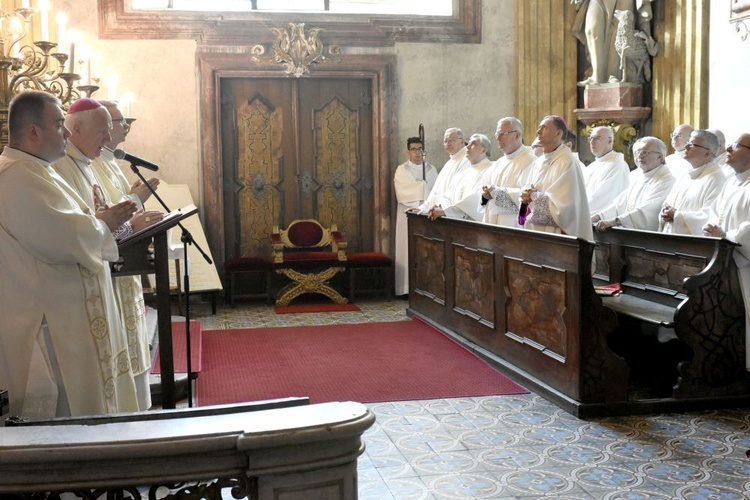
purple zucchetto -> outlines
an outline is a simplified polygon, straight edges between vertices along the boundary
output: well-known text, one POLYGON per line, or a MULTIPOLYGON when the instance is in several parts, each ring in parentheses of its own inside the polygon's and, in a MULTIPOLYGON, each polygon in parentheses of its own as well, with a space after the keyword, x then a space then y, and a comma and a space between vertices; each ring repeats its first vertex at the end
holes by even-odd
POLYGON ((99 108, 102 107, 101 103, 94 99, 83 97, 85 98, 80 98, 73 102, 68 109, 67 113, 72 114, 99 108))

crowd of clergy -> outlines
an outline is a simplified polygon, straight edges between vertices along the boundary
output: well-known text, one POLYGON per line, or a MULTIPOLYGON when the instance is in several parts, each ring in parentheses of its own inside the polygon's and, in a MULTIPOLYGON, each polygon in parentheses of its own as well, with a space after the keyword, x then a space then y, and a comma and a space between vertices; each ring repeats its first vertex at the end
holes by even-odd
MULTIPOLYGON (((574 136, 560 116, 547 116, 539 123, 532 146, 523 145, 523 124, 513 116, 498 120, 495 136, 497 146, 503 155, 491 163, 492 145, 484 134, 473 134, 466 140, 460 128, 448 128, 444 135, 444 146, 449 159, 440 171, 423 161, 423 145, 417 137, 408 139, 409 161, 398 166, 393 180, 397 201, 395 295, 408 295, 408 240, 406 211, 418 212, 434 220, 444 216, 515 228, 567 234, 593 241, 593 230, 604 231, 616 226, 647 231, 726 238, 739 244, 734 253, 747 311, 750 312, 750 133, 743 133, 727 148, 724 136, 718 129, 701 130, 684 123, 676 127, 670 136, 673 153, 668 155, 666 143, 652 135, 637 139, 631 147, 636 168, 631 170, 622 153, 614 150, 614 130, 605 126, 592 128, 588 139, 593 161, 585 166, 573 150, 574 136)), ((746 317, 747 345, 750 346, 750 322, 746 317)), ((745 362, 750 371, 749 353, 745 362)))
POLYGON ((33 419, 140 411, 151 407, 149 373, 151 361, 141 277, 112 277, 109 264, 119 259, 118 240, 142 230, 162 219, 162 212, 145 210, 143 204, 160 182, 155 178, 130 184, 114 159, 114 149, 124 140, 130 128, 116 102, 81 98, 71 104, 66 114, 59 100, 50 93, 24 90, 9 103, 9 142, 0 156, 0 317, 0 388, 9 391, 10 415, 33 419))

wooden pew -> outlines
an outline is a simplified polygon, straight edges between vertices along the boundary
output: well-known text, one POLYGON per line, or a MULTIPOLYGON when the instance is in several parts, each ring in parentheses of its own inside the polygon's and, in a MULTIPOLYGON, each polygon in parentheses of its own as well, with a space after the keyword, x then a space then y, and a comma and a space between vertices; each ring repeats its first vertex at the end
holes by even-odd
POLYGON ((277 402, 263 402, 264 409, 226 406, 141 414, 145 420, 123 415, 66 422, 62 425, 28 425, 0 428, 0 497, 9 494, 49 498, 61 493, 74 493, 83 498, 161 498, 168 490, 177 498, 229 498, 230 492, 237 498, 267 499, 290 498, 325 498, 345 500, 357 498, 357 458, 365 450, 361 435, 374 423, 375 417, 363 404, 352 402, 338 402, 307 405, 305 401, 287 401, 295 406, 277 407, 277 402))
POLYGON ((606 404, 621 401, 627 397, 628 366, 609 349, 606 343, 606 335, 615 328, 616 316, 610 309, 605 308, 594 290, 591 278, 591 260, 594 249, 593 243, 573 237, 494 226, 463 220, 444 218, 431 222, 425 216, 409 213, 408 217, 409 231, 409 314, 422 318, 460 341, 526 387, 549 399, 573 414, 584 416, 593 414, 606 404))
POLYGON ((747 404, 750 399, 750 378, 745 368, 745 313, 736 266, 732 255, 735 244, 725 239, 657 233, 618 228, 603 232, 595 232, 597 270, 594 276, 595 283, 620 283, 623 291, 621 295, 603 298, 604 305, 617 312, 620 324, 631 328, 621 328, 617 335, 628 335, 626 342, 635 342, 637 337, 632 326, 646 328, 651 324, 654 332, 658 326, 671 329, 693 358, 681 360, 676 367, 679 375, 667 395, 649 403, 651 411, 661 411, 747 404))
POLYGON ((469 221, 443 218, 431 223, 425 216, 409 213, 410 314, 426 320, 482 356, 518 382, 580 417, 736 406, 750 403, 748 377, 744 369, 744 310, 732 255, 733 244, 725 240, 649 233, 617 228, 597 235, 597 273, 591 277, 594 243, 573 237, 485 225, 469 221), (631 365, 612 347, 623 334, 623 317, 673 327, 694 356, 678 365, 680 377, 669 395, 657 398, 631 386, 631 365), (594 284, 622 282, 624 294, 604 300, 594 292, 594 284))

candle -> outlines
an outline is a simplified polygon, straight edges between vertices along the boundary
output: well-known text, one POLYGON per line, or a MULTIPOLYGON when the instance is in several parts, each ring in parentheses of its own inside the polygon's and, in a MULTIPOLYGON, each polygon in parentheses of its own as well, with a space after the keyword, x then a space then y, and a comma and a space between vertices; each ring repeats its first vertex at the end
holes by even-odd
POLYGON ((56 16, 57 32, 57 43, 58 51, 62 51, 66 45, 66 32, 67 16, 62 12, 58 12, 56 16))
POLYGON ((29 0, 22 0, 22 8, 27 9, 30 7, 30 4, 29 0))
POLYGON ((75 43, 71 43, 70 45, 69 58, 69 73, 75 73, 75 43))
POLYGON ((41 33, 42 41, 50 41, 49 30, 49 0, 40 0, 41 20, 41 33))

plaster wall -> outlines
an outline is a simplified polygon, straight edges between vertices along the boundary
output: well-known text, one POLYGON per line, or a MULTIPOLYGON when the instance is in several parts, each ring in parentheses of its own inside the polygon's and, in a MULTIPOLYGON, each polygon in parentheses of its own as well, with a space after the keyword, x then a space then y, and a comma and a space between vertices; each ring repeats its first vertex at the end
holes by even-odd
MULTIPOLYGON (((741 37, 742 31, 737 32, 734 25, 729 25, 730 7, 731 1, 711 1, 709 50, 710 58, 709 85, 709 126, 719 128, 725 134, 727 143, 732 144, 741 133, 750 133, 750 125, 747 120, 750 115, 750 101, 747 96, 750 91, 750 35, 743 41, 741 37)), ((750 29, 750 20, 746 20, 746 26, 750 29)))
MULTIPOLYGON (((488 134, 492 140, 497 119, 514 112, 515 78, 515 0, 484 0, 483 5, 483 44, 437 44, 405 43, 377 50, 398 55, 392 113, 391 160, 393 167, 406 160, 405 139, 417 134, 419 124, 424 123, 429 161, 440 168, 447 159, 442 143, 443 130, 456 125, 468 135, 475 132, 488 134)), ((56 0, 56 10, 68 13, 70 27, 81 31, 102 55, 101 73, 104 78, 111 74, 118 74, 118 95, 130 90, 136 97, 130 112, 136 120, 122 149, 162 166, 158 176, 167 182, 188 184, 196 203, 200 202, 198 99, 195 57, 196 42, 192 40, 98 40, 97 0, 56 0)), ((101 81, 101 89, 93 97, 108 98, 107 82, 101 81)))

